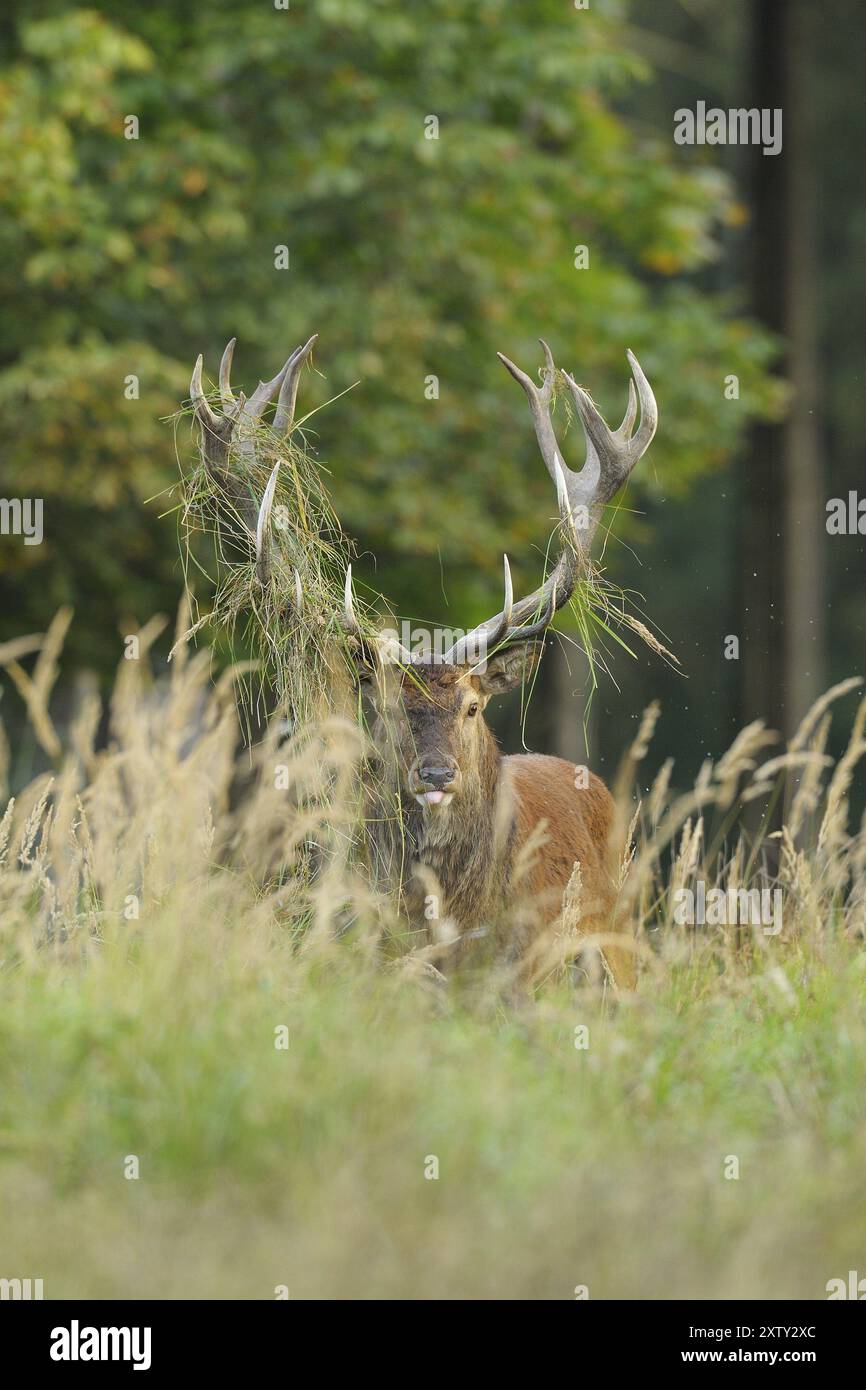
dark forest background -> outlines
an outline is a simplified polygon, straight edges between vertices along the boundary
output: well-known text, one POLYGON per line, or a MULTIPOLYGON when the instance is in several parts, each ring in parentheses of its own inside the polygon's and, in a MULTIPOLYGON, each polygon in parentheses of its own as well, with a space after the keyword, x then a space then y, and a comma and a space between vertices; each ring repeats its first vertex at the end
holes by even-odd
MULTIPOLYGON (((276 371, 294 345, 319 332, 315 369, 301 384, 305 410, 339 396, 311 420, 307 438, 328 471, 336 511, 363 551, 358 573, 415 621, 465 627, 498 607, 503 549, 524 591, 538 583, 554 505, 521 393, 495 360, 498 349, 534 371, 540 335, 617 423, 627 392, 626 347, 635 350, 660 401, 660 429, 618 512, 603 564, 681 661, 679 673, 632 639, 633 657, 612 642, 588 716, 591 763, 610 770, 651 698, 662 700, 657 758, 673 755, 683 781, 755 717, 789 731, 823 688, 864 668, 864 536, 827 534, 826 501, 865 487, 861 414, 866 306, 862 9, 851 0, 593 2, 583 11, 562 0, 425 0, 398 6, 376 0, 295 0, 287 11, 260 0, 78 6, 7 0, 0 23, 0 496, 44 498, 45 543, 0 536, 0 641, 44 629, 61 604, 75 607, 57 699, 62 713, 87 671, 108 689, 127 635, 156 612, 173 613, 183 584, 176 520, 179 472, 191 467, 196 446, 188 422, 166 423, 187 395, 191 365, 200 351, 214 373, 225 340, 237 334, 235 377, 246 388, 276 371), (701 101, 715 107, 782 107, 784 148, 775 158, 750 147, 675 145, 674 110, 701 101), (739 638, 739 660, 725 659, 727 637, 739 638), (589 268, 575 268, 576 246, 588 247, 589 268), (289 248, 289 269, 274 266, 278 245, 289 248), (424 394, 429 376, 439 378, 438 400, 424 394), (439 139, 424 138, 435 115, 439 139)), ((525 729, 529 746, 581 757, 588 672, 571 647, 551 643, 525 729)), ((28 777, 39 754, 22 726, 14 745, 13 781, 28 777)), ((2 718, 14 732, 22 723, 14 687, 3 680, 2 718)), ((498 716, 505 744, 520 746, 518 702, 498 716)), ((572 468, 583 459, 574 428, 562 441, 572 468)), ((172 639, 153 650, 158 672, 172 639)))

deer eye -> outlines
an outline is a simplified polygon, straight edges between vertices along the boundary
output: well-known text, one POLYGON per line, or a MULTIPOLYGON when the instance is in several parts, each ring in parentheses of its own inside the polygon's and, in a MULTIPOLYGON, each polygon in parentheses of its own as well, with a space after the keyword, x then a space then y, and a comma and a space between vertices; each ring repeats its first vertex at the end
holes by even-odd
POLYGON ((467 717, 471 717, 477 714, 479 707, 478 702, 473 702, 467 710, 467 717))

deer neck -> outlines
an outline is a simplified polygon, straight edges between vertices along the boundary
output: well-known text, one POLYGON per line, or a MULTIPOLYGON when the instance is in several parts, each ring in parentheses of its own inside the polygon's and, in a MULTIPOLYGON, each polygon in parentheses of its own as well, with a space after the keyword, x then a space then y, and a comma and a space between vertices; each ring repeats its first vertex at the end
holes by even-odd
POLYGON ((398 893, 411 918, 428 922, 429 898, 439 898, 434 910, 443 918, 453 918, 462 931, 477 925, 487 912, 490 899, 501 896, 504 882, 508 877, 508 858, 513 838, 513 807, 504 785, 502 756, 492 733, 485 724, 479 756, 474 766, 464 774, 462 787, 445 812, 424 809, 403 796, 400 816, 376 817, 368 827, 379 869, 385 869, 389 886, 398 893))

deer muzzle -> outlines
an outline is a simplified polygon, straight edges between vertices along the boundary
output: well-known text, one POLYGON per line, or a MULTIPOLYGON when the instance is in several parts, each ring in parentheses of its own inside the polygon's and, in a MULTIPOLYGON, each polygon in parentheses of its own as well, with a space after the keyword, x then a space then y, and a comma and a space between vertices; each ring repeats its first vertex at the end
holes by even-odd
POLYGON ((460 771, 456 763, 451 759, 440 757, 434 760, 417 759, 410 772, 409 781, 410 789, 420 805, 430 807, 444 806, 449 804, 460 783, 460 771))

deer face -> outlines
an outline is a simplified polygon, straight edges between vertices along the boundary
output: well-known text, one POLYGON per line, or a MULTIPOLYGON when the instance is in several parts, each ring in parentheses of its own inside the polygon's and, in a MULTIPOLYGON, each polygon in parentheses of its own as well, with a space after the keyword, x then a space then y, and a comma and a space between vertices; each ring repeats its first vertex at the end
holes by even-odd
POLYGON ((409 667, 391 666, 378 672, 378 678, 362 680, 370 707, 373 742, 382 761, 396 769, 402 791, 415 800, 427 814, 443 814, 454 799, 478 790, 492 759, 498 761, 495 742, 483 714, 490 697, 520 684, 535 665, 542 643, 530 643, 498 653, 487 661, 483 672, 473 667, 415 662, 409 667))

